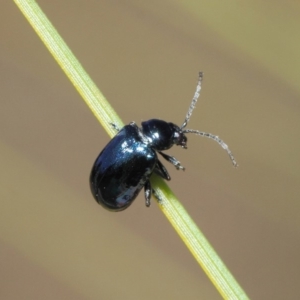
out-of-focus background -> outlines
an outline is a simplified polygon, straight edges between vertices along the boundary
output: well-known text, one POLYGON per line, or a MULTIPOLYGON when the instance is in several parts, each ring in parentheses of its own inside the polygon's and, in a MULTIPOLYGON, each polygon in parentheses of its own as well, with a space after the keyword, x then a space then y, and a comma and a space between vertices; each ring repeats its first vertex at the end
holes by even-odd
MULTIPOLYGON (((213 141, 189 135, 189 150, 171 149, 168 153, 177 157, 187 169, 183 173, 166 163, 173 180, 169 184, 251 299, 299 299, 300 258, 300 205, 299 201, 300 173, 300 105, 299 101, 300 87, 300 4, 293 1, 270 1, 167 1, 50 1, 40 0, 39 4, 125 123, 159 118, 181 124, 194 93, 199 69, 205 72, 201 97, 188 127, 217 134, 230 146, 240 166, 234 170, 226 153, 213 141)), ((90 169, 96 157, 110 139, 106 134, 13 2, 7 0, 1 4, 0 17, 0 282, 0 298, 5 300, 24 299, 220 299, 219 295, 164 217, 154 200, 150 209, 146 209, 142 192, 130 208, 120 213, 111 213, 96 204, 90 193, 88 181, 90 169)))

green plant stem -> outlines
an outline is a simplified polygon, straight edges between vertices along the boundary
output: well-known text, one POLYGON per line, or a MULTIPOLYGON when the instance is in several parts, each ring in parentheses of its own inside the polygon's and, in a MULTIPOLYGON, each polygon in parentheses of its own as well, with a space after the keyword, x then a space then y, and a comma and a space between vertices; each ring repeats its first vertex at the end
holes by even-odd
MULTIPOLYGON (((124 126, 122 121, 86 72, 50 22, 46 16, 34 0, 14 0, 17 5, 55 59, 83 98, 86 103, 111 137, 115 134, 110 123, 114 123, 120 127, 124 126)), ((224 299, 248 299, 248 297, 228 270, 217 254, 172 192, 162 179, 153 174, 151 181, 155 189, 161 200, 158 203, 160 208, 203 269, 224 299)))

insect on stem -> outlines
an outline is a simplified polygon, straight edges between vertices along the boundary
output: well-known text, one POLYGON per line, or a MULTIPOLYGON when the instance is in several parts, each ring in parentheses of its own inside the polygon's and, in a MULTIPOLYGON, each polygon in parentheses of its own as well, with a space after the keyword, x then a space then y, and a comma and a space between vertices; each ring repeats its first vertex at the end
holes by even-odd
POLYGON ((222 148, 226 150, 235 168, 237 165, 232 153, 227 146, 218 136, 192 129, 184 129, 188 123, 200 95, 201 85, 204 73, 200 72, 198 82, 195 93, 185 118, 184 122, 181 127, 173 123, 157 119, 152 119, 142 122, 139 128, 135 122, 131 122, 120 129, 115 124, 111 124, 112 128, 119 133, 104 147, 95 161, 90 174, 90 186, 92 194, 96 201, 106 209, 114 212, 123 211, 131 205, 138 195, 140 191, 144 188, 145 203, 149 208, 151 201, 152 188, 150 178, 153 173, 166 180, 171 180, 170 176, 167 170, 157 156, 158 153, 178 170, 184 170, 184 168, 176 158, 161 151, 167 150, 175 145, 187 149, 187 140, 186 133, 193 133, 201 136, 210 138, 217 142, 222 148))

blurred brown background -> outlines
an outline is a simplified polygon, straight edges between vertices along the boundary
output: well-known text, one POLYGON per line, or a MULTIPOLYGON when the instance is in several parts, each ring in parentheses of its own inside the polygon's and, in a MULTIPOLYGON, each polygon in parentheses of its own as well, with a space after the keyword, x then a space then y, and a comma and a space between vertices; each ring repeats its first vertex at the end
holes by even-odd
MULTIPOLYGON (((198 71, 202 69, 205 73, 201 98, 188 127, 217 134, 230 146, 240 166, 236 171, 225 153, 215 142, 195 136, 189 136, 189 150, 173 149, 167 152, 178 158, 186 168, 186 172, 178 172, 166 162, 172 178, 170 185, 231 271, 252 299, 300 299, 299 282, 300 274, 299 161, 300 59, 299 18, 300 4, 291 1, 252 1, 248 3, 237 1, 106 1, 40 1, 39 4, 125 123, 157 117, 181 124, 195 89, 198 71)), ((151 208, 146 209, 142 193, 129 209, 121 213, 109 213, 96 204, 89 191, 88 178, 94 160, 109 138, 12 1, 2 1, 0 12, 0 204, 0 298, 5 300, 20 299, 220 299, 218 294, 153 201, 151 208)))

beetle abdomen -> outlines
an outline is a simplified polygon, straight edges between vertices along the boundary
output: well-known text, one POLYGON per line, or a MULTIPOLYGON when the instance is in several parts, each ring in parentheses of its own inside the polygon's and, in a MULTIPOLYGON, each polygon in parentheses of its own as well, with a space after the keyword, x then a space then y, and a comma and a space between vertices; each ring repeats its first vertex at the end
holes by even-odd
POLYGON ((126 125, 119 132, 107 145, 97 158, 92 169, 90 179, 90 184, 92 193, 97 202, 107 209, 115 211, 119 211, 123 210, 129 206, 137 196, 152 173, 156 163, 157 157, 155 151, 150 148, 140 140, 137 127, 130 125, 126 125))

